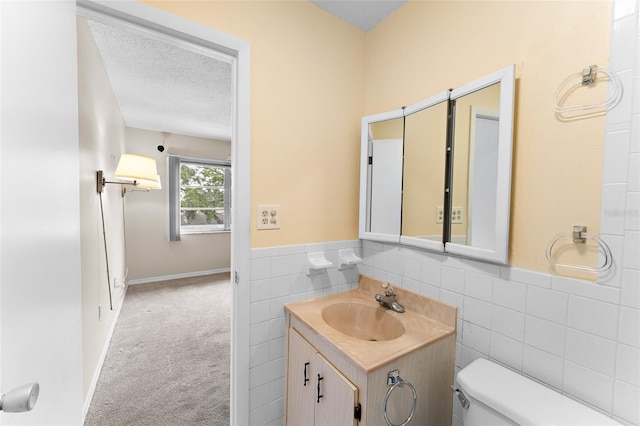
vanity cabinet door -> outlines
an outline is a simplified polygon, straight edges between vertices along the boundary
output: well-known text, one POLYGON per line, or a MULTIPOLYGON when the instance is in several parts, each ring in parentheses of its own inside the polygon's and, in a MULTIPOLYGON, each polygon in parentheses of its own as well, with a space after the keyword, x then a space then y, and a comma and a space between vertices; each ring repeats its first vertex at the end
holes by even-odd
POLYGON ((286 406, 287 411, 286 415, 287 425, 292 426, 310 426, 314 425, 315 393, 316 377, 311 374, 319 361, 314 349, 293 329, 289 329, 289 342, 287 362, 288 362, 287 377, 287 401, 286 406))
POLYGON ((316 382, 320 381, 320 385, 316 392, 320 392, 321 397, 318 399, 316 394, 315 426, 357 425, 357 421, 354 417, 354 408, 358 402, 358 389, 343 375, 318 353, 318 358, 321 362, 318 363, 318 371, 316 375, 316 382))
POLYGON ((357 426, 357 421, 354 416, 354 408, 358 402, 358 389, 343 375, 337 370, 302 337, 298 332, 289 328, 289 339, 287 381, 286 423, 290 426, 357 426))

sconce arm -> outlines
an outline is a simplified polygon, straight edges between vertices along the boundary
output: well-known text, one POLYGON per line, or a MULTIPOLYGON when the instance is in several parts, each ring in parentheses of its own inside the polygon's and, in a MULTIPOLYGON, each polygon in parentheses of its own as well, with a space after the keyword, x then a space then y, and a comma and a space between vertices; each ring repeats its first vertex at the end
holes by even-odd
POLYGON ((126 185, 138 186, 138 182, 135 180, 131 182, 125 181, 107 181, 102 170, 97 170, 97 192, 102 193, 106 184, 120 184, 122 189, 122 197, 126 192, 125 184, 126 185))

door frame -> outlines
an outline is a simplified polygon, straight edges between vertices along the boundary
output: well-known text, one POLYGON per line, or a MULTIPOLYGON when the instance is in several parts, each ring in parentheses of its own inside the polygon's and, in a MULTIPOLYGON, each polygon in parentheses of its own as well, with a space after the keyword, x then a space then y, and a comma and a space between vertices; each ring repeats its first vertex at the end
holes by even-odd
POLYGON ((467 192, 466 219, 467 224, 466 239, 466 244, 471 244, 472 234, 473 212, 473 199, 475 189, 473 176, 475 172, 474 167, 476 163, 475 155, 476 153, 476 132, 478 119, 489 119, 499 122, 499 110, 480 106, 472 105, 470 113, 470 127, 469 150, 469 157, 467 175, 468 182, 467 187, 467 192))
POLYGON ((140 28, 146 28, 170 37, 200 46, 205 49, 234 57, 234 118, 232 128, 231 154, 232 172, 232 218, 231 263, 233 294, 231 326, 230 424, 249 424, 249 335, 250 325, 248 316, 238 314, 249 310, 250 290, 250 199, 250 43, 246 41, 133 0, 114 2, 99 0, 77 0, 78 13, 85 17, 89 14, 98 14, 108 18, 124 21, 140 28))

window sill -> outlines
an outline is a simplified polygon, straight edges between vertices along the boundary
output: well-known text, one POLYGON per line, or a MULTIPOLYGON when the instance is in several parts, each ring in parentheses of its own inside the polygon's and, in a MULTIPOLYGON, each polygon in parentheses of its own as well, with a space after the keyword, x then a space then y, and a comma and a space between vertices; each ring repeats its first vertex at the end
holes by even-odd
POLYGON ((200 231, 195 230, 191 231, 181 231, 180 235, 189 235, 208 234, 218 234, 231 233, 231 230, 204 230, 200 231))

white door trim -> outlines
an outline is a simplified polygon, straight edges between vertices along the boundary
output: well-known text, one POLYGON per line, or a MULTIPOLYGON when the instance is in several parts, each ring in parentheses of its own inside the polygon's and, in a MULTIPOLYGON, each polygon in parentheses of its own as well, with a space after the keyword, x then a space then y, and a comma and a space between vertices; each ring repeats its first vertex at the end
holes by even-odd
POLYGON ((233 199, 231 257, 232 281, 234 272, 238 274, 239 280, 234 286, 231 325, 231 371, 230 390, 231 424, 249 424, 249 317, 240 313, 249 311, 250 289, 250 93, 250 44, 246 41, 144 4, 132 0, 113 2, 101 0, 97 1, 77 0, 78 7, 84 17, 88 13, 95 13, 118 19, 143 28, 148 28, 174 38, 234 57, 235 65, 235 109, 232 140, 233 187, 232 192, 233 199))
POLYGON ((469 154, 467 177, 468 178, 466 216, 465 220, 467 223, 466 239, 460 243, 465 244, 472 245, 473 232, 472 228, 474 208, 473 199, 474 201, 474 192, 476 188, 473 177, 475 172, 476 158, 476 132, 478 119, 486 118, 499 121, 499 110, 493 108, 489 108, 473 105, 471 107, 470 131, 469 154))

